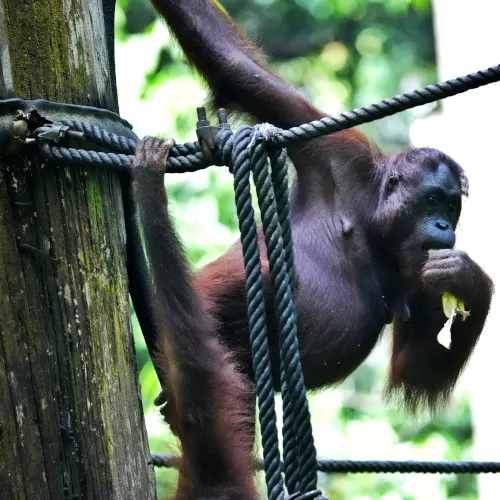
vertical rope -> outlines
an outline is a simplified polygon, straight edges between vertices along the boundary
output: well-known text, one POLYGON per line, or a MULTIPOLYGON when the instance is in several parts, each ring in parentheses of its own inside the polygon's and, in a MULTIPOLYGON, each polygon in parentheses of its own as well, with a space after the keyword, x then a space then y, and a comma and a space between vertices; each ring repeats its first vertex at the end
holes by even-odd
MULTIPOLYGON (((290 286, 292 291, 292 300, 294 308, 294 294, 295 278, 293 245, 289 199, 287 156, 287 150, 284 148, 281 149, 271 148, 269 154, 271 165, 271 176, 273 184, 276 201, 276 211, 281 229, 284 250, 287 266, 290 286)), ((313 437, 309 411, 307 407, 307 412, 308 416, 303 429, 300 427, 301 421, 296 422, 296 433, 303 441, 299 449, 304 450, 301 463, 302 490, 304 492, 312 491, 316 488, 317 480, 317 471, 316 450, 313 437), (304 470, 311 472, 304 474, 304 470)), ((302 366, 300 366, 300 371, 302 374, 302 366)))
POLYGON ((276 420, 274 394, 265 310, 265 305, 260 257, 256 224, 251 201, 250 184, 250 166, 248 145, 251 139, 252 127, 246 127, 239 130, 234 139, 234 144, 231 161, 234 178, 235 198, 240 230, 245 268, 248 315, 250 338, 257 396, 258 400, 266 480, 269 500, 280 500, 284 498, 276 420))
MULTIPOLYGON (((300 483, 302 492, 316 490, 317 481, 316 458, 308 405, 299 352, 296 320, 294 306, 293 293, 289 277, 289 266, 293 265, 292 256, 285 260, 281 225, 278 219, 276 200, 267 162, 267 151, 261 136, 253 135, 251 147, 251 162, 254 172, 254 179, 261 212, 271 274, 273 281, 276 310, 279 332, 281 357, 285 378, 282 390, 291 401, 293 422, 296 432, 295 438, 289 435, 288 440, 297 439, 300 470, 300 483)), ((290 210, 285 210, 285 215, 280 219, 286 228, 290 210)), ((291 481, 294 485, 296 471, 292 472, 286 466, 286 471, 292 474, 291 481)), ((283 193, 279 193, 280 203, 284 203, 283 193)), ((287 431, 291 430, 292 424, 287 424, 287 431)))
MULTIPOLYGON (((294 268, 294 261, 288 197, 288 175, 286 163, 286 149, 269 148, 269 155, 271 166, 271 177, 276 203, 278 221, 281 228, 281 233, 289 280, 293 292, 294 268)), ((297 431, 295 427, 293 407, 286 381, 286 375, 283 362, 281 362, 281 375, 283 410, 283 458, 285 469, 285 480, 288 492, 290 494, 299 492, 301 488, 300 477, 300 463, 298 455, 299 446, 297 440, 297 431)))
MULTIPOLYGON (((274 192, 268 169, 267 152, 264 144, 260 141, 256 141, 256 136, 254 131, 251 149, 251 160, 259 205, 263 222, 264 234, 274 291, 275 307, 278 324, 278 335, 281 352, 284 324, 288 320, 283 315, 283 308, 292 296, 286 298, 276 292, 279 286, 284 291, 287 283, 283 283, 283 275, 278 275, 277 266, 287 274, 287 263, 276 260, 284 258, 283 251, 281 229, 273 217, 276 213, 276 206, 273 202, 274 192), (276 245, 279 239, 281 246, 276 245)), ((301 487, 299 451, 295 425, 295 419, 294 404, 288 384, 286 365, 280 355, 281 394, 283 405, 283 452, 285 479, 286 486, 289 494, 300 492, 301 487)))

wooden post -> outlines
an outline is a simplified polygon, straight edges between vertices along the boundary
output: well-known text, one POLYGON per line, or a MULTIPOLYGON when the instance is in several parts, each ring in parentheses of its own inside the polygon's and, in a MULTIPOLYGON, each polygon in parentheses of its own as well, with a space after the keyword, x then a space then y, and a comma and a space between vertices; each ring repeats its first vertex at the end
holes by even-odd
MULTIPOLYGON (((151 464, 139 392, 129 312, 122 200, 118 175, 95 170, 57 167, 42 162, 35 154, 13 159, 0 159, 0 499, 155 499, 154 471, 151 464)), ((0 98, 43 99, 111 108, 113 103, 102 12, 101 0, 0 0, 0 98)))

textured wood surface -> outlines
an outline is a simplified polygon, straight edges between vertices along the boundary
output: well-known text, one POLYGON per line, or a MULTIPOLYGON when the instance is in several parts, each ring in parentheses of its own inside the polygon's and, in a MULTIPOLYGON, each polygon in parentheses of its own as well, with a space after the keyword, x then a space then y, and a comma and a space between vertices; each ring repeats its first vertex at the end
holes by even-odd
MULTIPOLYGON (((139 393, 130 321, 125 262, 125 235, 120 185, 117 175, 89 170, 78 170, 44 164, 34 153, 20 158, 0 159, 0 499, 155 499, 154 471, 151 464, 139 393)), ((0 97, 42 98, 64 102, 105 107, 113 106, 100 0, 0 0, 0 97)))

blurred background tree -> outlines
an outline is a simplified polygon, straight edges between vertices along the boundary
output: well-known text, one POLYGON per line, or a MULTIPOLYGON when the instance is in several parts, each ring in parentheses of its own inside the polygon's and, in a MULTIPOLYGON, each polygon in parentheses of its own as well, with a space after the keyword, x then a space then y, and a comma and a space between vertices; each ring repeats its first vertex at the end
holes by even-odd
MULTIPOLYGON (((320 108, 331 114, 366 104, 436 81, 436 66, 431 4, 429 0, 223 0, 223 5, 238 24, 263 48, 274 72, 296 86, 320 108)), ((337 388, 310 397, 316 443, 320 457, 360 459, 470 459, 472 432, 468 402, 460 389, 449 408, 436 420, 425 415, 415 420, 398 413, 382 397, 388 362, 387 333, 380 346, 348 380, 337 388)), ((119 0, 117 11, 117 73, 121 114, 133 123, 137 135, 154 134, 175 137, 177 141, 195 140, 195 108, 203 102, 205 94, 203 83, 186 64, 182 54, 163 24, 158 22, 148 0, 119 0)), ((213 168, 203 172, 168 177, 167 185, 180 232, 193 265, 198 267, 218 256, 238 238, 231 177, 226 170, 213 168)), ((372 500, 449 499, 464 500, 477 498, 475 477, 471 476, 401 475, 322 475, 320 480, 324 493, 333 500, 372 500)), ((152 452, 176 451, 176 445, 152 404, 158 385, 135 317, 134 326, 144 407, 152 452)), ((432 112, 437 105, 429 105, 367 125, 363 130, 388 151, 409 145, 409 127, 416 119, 432 112)), ((168 497, 175 483, 176 471, 157 469, 159 498, 168 497)))

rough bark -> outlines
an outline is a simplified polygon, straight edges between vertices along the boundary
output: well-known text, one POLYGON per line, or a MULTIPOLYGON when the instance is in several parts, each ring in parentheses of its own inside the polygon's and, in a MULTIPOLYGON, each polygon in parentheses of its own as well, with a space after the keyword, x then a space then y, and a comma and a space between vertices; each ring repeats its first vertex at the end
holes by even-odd
MULTIPOLYGON (((125 236, 120 183, 117 175, 89 169, 76 170, 44 164, 34 153, 19 158, 0 159, 0 499, 62 499, 66 498, 145 499, 155 498, 155 485, 140 401, 130 320, 125 262, 125 236)), ((42 98, 57 101, 111 108, 113 104, 100 0, 0 0, 0 97, 42 98)))

